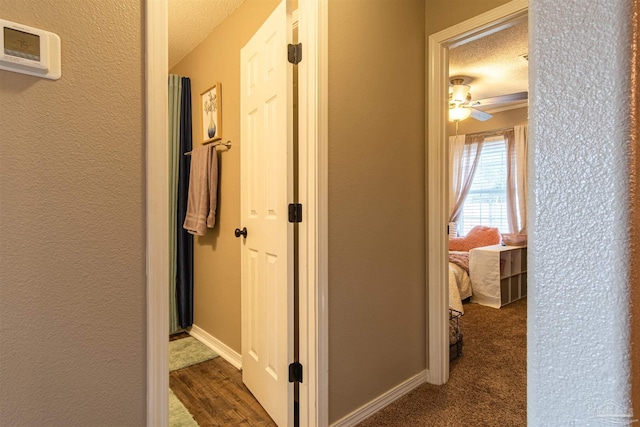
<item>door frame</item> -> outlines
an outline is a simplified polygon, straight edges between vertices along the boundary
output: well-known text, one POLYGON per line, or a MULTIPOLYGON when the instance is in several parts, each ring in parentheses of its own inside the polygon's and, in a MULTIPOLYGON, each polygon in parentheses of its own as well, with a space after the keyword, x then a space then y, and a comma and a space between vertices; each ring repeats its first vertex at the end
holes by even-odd
MULTIPOLYGON (((300 288, 299 292, 300 362, 305 368, 304 382, 300 384, 300 424, 312 427, 324 427, 328 425, 328 320, 327 313, 328 241, 327 164, 328 106, 328 51, 327 46, 328 20, 328 0, 298 0, 298 37, 303 46, 304 57, 299 66, 299 202, 303 204, 303 220, 299 228, 300 288)), ((168 203, 168 101, 167 88, 168 66, 168 0, 145 0, 145 54, 146 204, 147 346, 147 427, 164 427, 168 425, 168 316, 168 232, 169 226, 168 203)))
POLYGON ((528 0, 514 0, 510 2, 432 35, 428 39, 427 89, 426 106, 428 113, 427 124, 426 175, 427 201, 426 205, 427 255, 427 305, 428 309, 427 324, 427 349, 428 371, 427 382, 438 385, 446 383, 449 378, 449 357, 448 286, 443 285, 448 282, 448 249, 446 228, 448 223, 449 199, 449 172, 446 128, 448 105, 448 50, 501 30, 525 18, 528 13, 528 0))

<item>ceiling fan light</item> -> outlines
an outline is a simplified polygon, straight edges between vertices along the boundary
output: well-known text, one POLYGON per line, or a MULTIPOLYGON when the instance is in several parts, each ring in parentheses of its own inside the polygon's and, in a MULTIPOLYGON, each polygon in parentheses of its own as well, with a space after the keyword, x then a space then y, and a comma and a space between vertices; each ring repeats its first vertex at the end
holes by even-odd
POLYGON ((470 85, 459 84, 455 84, 452 91, 451 102, 457 104, 461 104, 465 102, 469 93, 470 89, 470 85))
POLYGON ((449 121, 455 122, 467 119, 471 114, 471 110, 470 108, 462 107, 457 107, 453 108, 449 108, 449 121))

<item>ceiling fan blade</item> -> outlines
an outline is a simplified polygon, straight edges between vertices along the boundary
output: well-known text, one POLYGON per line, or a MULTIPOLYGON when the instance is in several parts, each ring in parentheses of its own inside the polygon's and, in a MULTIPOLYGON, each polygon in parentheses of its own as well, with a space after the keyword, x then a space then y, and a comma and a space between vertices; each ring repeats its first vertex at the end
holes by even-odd
POLYGON ((478 110, 474 108, 470 108, 471 110, 471 117, 472 117, 477 120, 481 121, 485 121, 493 117, 491 114, 478 110))
POLYGON ((476 100, 471 105, 478 106, 485 106, 502 103, 519 101, 528 99, 528 92, 520 92, 509 94, 492 97, 476 100))

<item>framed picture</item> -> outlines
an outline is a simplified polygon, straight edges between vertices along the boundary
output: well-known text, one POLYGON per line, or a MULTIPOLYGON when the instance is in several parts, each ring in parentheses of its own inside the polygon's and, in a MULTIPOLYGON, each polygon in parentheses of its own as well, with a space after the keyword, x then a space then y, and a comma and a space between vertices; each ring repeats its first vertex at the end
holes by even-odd
POLYGON ((219 82, 201 94, 201 107, 202 139, 203 143, 206 143, 222 139, 222 132, 221 89, 221 85, 219 82))

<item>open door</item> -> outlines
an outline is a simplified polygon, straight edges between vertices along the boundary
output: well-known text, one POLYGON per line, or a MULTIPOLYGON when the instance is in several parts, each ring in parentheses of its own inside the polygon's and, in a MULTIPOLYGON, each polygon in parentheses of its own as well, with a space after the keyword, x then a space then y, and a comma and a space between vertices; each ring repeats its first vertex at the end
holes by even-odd
POLYGON ((287 0, 283 1, 241 51, 241 220, 248 233, 242 238, 241 257, 242 350, 243 370, 243 381, 277 424, 282 427, 293 425, 294 409, 294 389, 288 378, 288 364, 293 362, 294 328, 294 278, 293 225, 288 222, 288 204, 293 202, 293 132, 291 119, 293 112, 293 67, 287 60, 287 46, 291 41, 291 16, 287 0))

